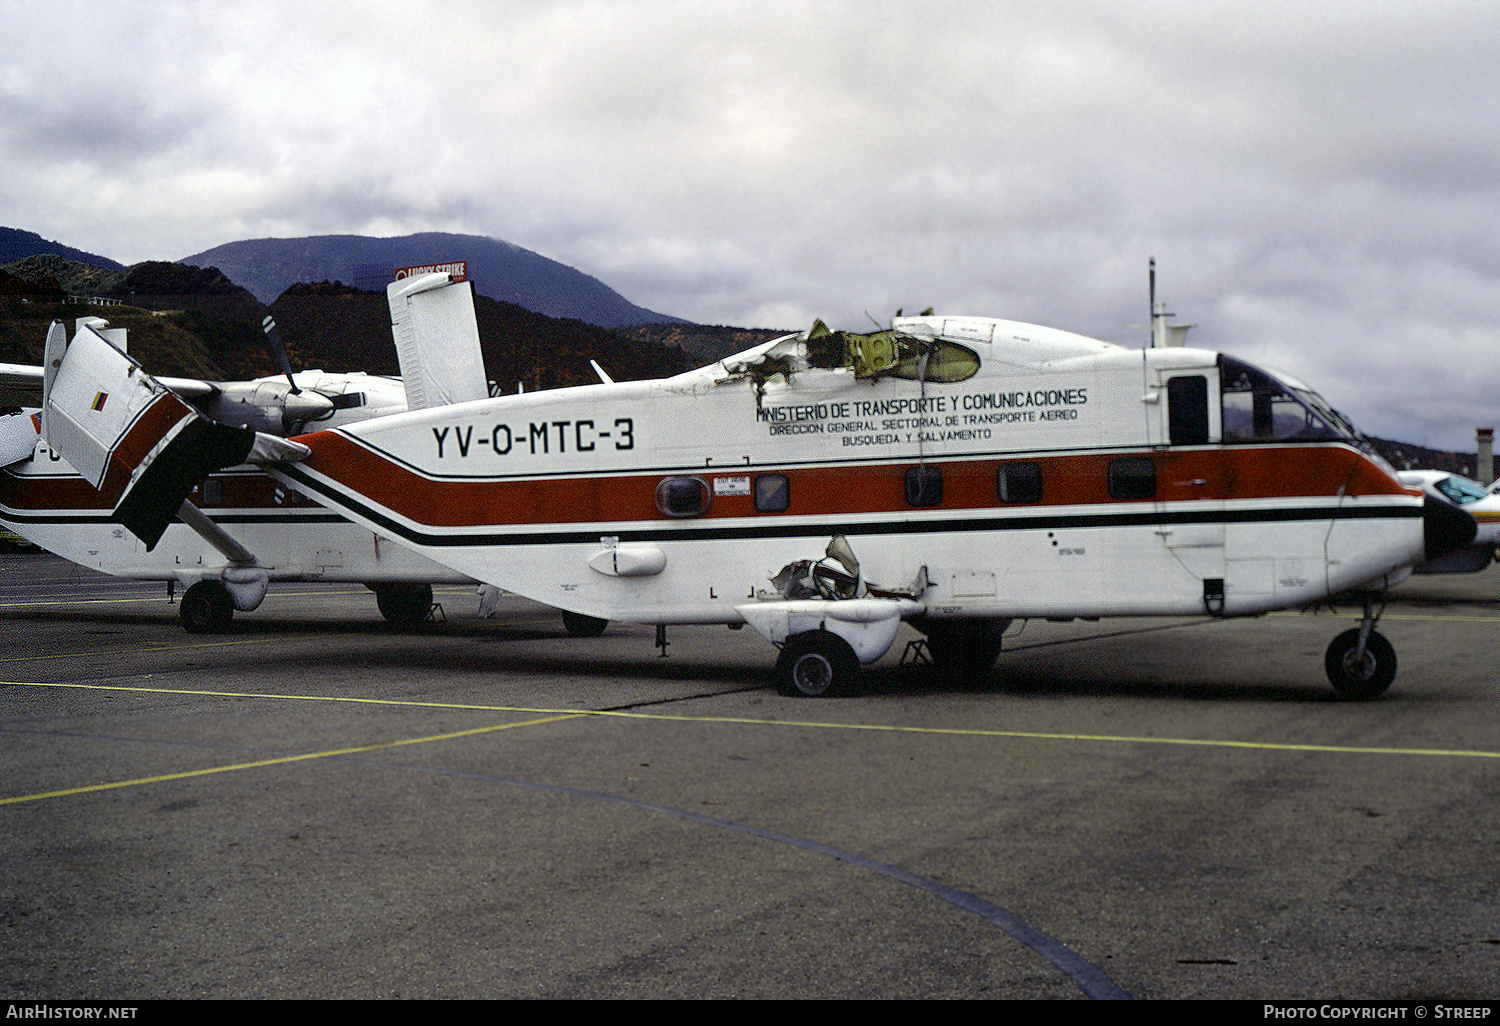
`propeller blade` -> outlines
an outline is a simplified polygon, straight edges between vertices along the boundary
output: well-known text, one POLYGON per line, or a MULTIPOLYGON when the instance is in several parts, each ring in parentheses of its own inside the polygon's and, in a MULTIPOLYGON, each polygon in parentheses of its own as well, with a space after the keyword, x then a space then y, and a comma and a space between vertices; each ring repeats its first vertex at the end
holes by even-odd
POLYGON ((264 318, 262 324, 263 331, 267 337, 287 379, 293 394, 297 394, 301 391, 295 383, 286 350, 272 315, 268 313, 264 318))

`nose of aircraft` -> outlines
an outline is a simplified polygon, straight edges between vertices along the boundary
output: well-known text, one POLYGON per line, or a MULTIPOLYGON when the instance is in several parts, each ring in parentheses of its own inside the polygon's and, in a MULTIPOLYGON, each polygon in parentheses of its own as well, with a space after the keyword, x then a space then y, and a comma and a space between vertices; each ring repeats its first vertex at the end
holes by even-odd
POLYGON ((1475 537, 1477 526, 1474 517, 1456 505, 1429 495, 1425 497, 1423 514, 1425 547, 1427 560, 1431 561, 1445 554, 1470 544, 1475 537))

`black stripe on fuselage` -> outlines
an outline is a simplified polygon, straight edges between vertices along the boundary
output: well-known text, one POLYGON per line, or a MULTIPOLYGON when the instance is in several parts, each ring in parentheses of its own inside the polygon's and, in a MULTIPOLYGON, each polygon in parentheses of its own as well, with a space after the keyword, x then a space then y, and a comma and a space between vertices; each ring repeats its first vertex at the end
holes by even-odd
MULTIPOLYGON (((208 518, 216 524, 261 525, 314 524, 341 524, 354 526, 350 520, 335 512, 312 510, 305 513, 281 512, 230 514, 210 514, 208 518)), ((78 525, 120 524, 119 520, 109 513, 76 514, 61 510, 23 511, 0 507, 0 523, 78 525)))
POLYGON ((1074 513, 938 518, 932 513, 912 513, 913 519, 894 521, 852 519, 831 524, 827 518, 813 522, 789 523, 782 517, 758 525, 645 527, 632 529, 607 526, 561 531, 462 533, 463 527, 437 531, 416 530, 400 523, 347 490, 311 476, 293 464, 277 468, 309 492, 318 494, 374 523, 397 540, 429 547, 497 546, 596 543, 602 533, 637 542, 751 539, 777 537, 823 537, 832 533, 854 535, 961 533, 1032 530, 1084 529, 1199 524, 1232 524, 1381 519, 1420 519, 1424 513, 1420 505, 1387 504, 1333 508, 1288 507, 1238 510, 1166 511, 1134 505, 1129 512, 1074 513))

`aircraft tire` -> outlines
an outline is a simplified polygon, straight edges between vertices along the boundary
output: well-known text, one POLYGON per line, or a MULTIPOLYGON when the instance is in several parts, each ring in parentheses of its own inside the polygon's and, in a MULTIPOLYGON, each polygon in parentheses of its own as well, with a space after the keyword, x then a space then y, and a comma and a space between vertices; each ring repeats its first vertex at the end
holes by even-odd
POLYGON ((424 622, 430 613, 433 602, 433 592, 430 584, 383 584, 374 587, 378 608, 385 620, 393 626, 411 626, 424 622))
POLYGON ((1368 637, 1364 659, 1355 659, 1360 629, 1353 628, 1337 636, 1329 646, 1325 659, 1325 668, 1329 679, 1339 697, 1346 700, 1369 700, 1377 698, 1387 690, 1395 678, 1397 667, 1396 655, 1393 646, 1381 635, 1372 631, 1368 637))
POLYGON ((598 637, 602 635, 608 625, 608 620, 564 610, 562 614, 563 625, 569 634, 574 637, 587 638, 598 637))
POLYGON ((785 643, 777 663, 777 689, 780 694, 791 697, 830 697, 848 692, 858 675, 858 660, 849 644, 836 635, 826 631, 812 631, 792 636, 785 643))
POLYGON ((230 595, 221 582, 207 580, 194 583, 184 594, 179 604, 179 617, 184 629, 190 633, 219 633, 227 630, 232 621, 234 608, 230 595))

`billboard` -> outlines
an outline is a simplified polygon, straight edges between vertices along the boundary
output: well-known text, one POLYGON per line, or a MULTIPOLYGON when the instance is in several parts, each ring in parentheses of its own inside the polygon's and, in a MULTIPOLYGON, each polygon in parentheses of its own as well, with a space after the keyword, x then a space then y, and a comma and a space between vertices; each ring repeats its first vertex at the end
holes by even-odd
POLYGON ((393 278, 398 280, 430 273, 449 273, 454 281, 467 281, 467 261, 454 261, 454 262, 438 263, 395 268, 393 278))

